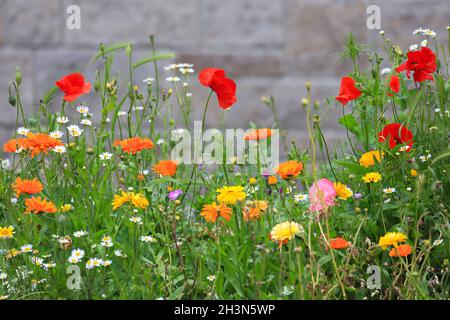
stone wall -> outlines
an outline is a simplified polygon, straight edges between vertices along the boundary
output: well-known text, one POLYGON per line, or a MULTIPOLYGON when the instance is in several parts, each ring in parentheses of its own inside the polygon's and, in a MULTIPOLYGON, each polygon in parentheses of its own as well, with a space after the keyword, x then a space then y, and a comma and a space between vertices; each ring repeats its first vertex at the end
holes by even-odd
MULTIPOLYGON (((0 0, 0 138, 2 142, 9 136, 14 125, 15 110, 9 107, 7 100, 8 82, 13 79, 16 66, 20 66, 24 76, 22 99, 31 113, 40 98, 60 76, 76 70, 84 72, 92 82, 95 65, 88 64, 100 42, 109 43, 130 41, 134 44, 136 59, 149 55, 148 34, 155 34, 159 49, 174 51, 178 54, 178 61, 194 63, 196 71, 206 66, 223 67, 238 83, 238 103, 227 116, 230 126, 246 128, 249 120, 264 126, 273 122, 270 111, 260 101, 261 96, 273 95, 276 99, 281 123, 288 129, 291 136, 302 138, 305 132, 304 115, 298 103, 304 95, 304 83, 308 80, 312 82, 314 99, 320 100, 325 109, 322 117, 327 137, 340 137, 344 132, 335 124, 335 116, 341 112, 334 106, 325 107, 325 97, 337 94, 340 77, 351 70, 349 64, 342 62, 339 55, 346 34, 352 30, 359 41, 373 48, 380 44, 379 30, 370 30, 366 27, 367 7, 373 3, 381 7, 381 29, 404 50, 417 41, 411 32, 421 25, 435 30, 443 43, 447 41, 446 25, 450 25, 450 1, 446 0, 94 0, 0 0), (81 30, 69 30, 66 26, 66 9, 71 3, 81 7, 81 30)), ((192 89, 198 118, 207 91, 195 85, 192 89)), ((211 108, 208 125, 214 125, 220 116, 216 108, 211 108)), ((140 70, 135 79, 143 79, 151 74, 149 70, 140 70)), ((126 69, 126 60, 119 56, 117 60, 118 68, 126 69)), ((96 110, 94 101, 91 109, 96 110)))

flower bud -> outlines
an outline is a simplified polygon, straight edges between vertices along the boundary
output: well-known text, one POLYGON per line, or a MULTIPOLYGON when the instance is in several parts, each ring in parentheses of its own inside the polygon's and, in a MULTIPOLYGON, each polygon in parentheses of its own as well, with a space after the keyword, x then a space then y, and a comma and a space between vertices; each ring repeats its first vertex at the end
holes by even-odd
POLYGON ((16 69, 15 79, 17 84, 18 85, 20 86, 22 82, 22 75, 18 66, 16 69))

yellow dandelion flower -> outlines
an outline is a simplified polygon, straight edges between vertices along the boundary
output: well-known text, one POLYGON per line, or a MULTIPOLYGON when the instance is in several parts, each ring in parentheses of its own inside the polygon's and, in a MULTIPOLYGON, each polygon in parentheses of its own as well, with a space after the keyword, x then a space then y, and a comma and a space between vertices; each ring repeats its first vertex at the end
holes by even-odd
POLYGON ((249 179, 249 184, 253 185, 254 183, 255 185, 257 181, 256 178, 252 177, 249 179))
POLYGON ((126 192, 122 191, 120 195, 114 195, 114 196, 112 204, 114 212, 116 210, 122 206, 127 203, 131 203, 135 208, 144 209, 149 206, 149 202, 142 193, 126 192))
POLYGON ((129 201, 129 194, 123 191, 122 191, 120 195, 114 195, 113 201, 112 204, 114 212, 116 210, 125 204, 129 201))
POLYGON ((0 239, 8 239, 12 238, 15 233, 14 230, 15 229, 11 226, 7 227, 0 227, 0 239))
POLYGON ((335 182, 334 185, 334 189, 335 187, 336 194, 339 199, 346 200, 352 196, 353 196, 353 191, 347 186, 346 185, 339 182, 335 182))
POLYGON ((379 244, 384 251, 388 246, 394 245, 392 246, 397 246, 397 244, 401 242, 405 242, 407 240, 407 236, 405 234, 398 232, 389 232, 384 235, 385 236, 380 237, 379 242, 379 244))
POLYGON ((148 207, 149 206, 149 202, 145 197, 145 196, 139 193, 131 193, 130 196, 130 200, 134 207, 137 208, 144 209, 148 207))
POLYGON ((287 222, 280 223, 274 226, 270 233, 270 239, 281 244, 286 243, 290 240, 292 240, 295 236, 303 231, 303 228, 298 223, 286 221, 287 222))
POLYGON ((381 174, 377 172, 370 172, 363 176, 362 179, 365 183, 374 183, 379 182, 382 178, 381 174))
POLYGON ((217 194, 217 199, 220 203, 225 204, 233 205, 237 203, 238 201, 242 201, 246 199, 246 194, 244 190, 244 187, 240 186, 227 186, 217 189, 218 195, 217 194))
POLYGON ((60 210, 62 213, 66 213, 70 211, 72 209, 72 205, 70 204, 63 204, 65 205, 61 206, 60 210))
POLYGON ((411 169, 410 173, 412 177, 417 177, 417 170, 413 169, 411 169))
POLYGON ((367 168, 371 167, 375 165, 375 159, 379 164, 384 154, 379 151, 370 151, 365 153, 364 153, 359 160, 360 165, 365 167, 367 168))

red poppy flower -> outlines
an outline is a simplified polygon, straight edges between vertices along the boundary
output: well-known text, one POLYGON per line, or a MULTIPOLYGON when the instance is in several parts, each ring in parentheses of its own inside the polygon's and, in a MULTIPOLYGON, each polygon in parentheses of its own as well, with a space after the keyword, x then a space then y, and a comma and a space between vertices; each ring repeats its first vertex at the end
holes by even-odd
POLYGON ((398 72, 406 71, 407 77, 411 79, 410 74, 412 72, 414 73, 413 77, 415 82, 422 82, 426 80, 433 80, 432 73, 436 71, 436 56, 432 50, 427 47, 423 47, 418 51, 411 51, 407 53, 407 61, 395 69, 398 72))
POLYGON ((199 80, 202 85, 210 88, 217 94, 219 105, 222 109, 227 109, 231 107, 237 100, 236 95, 236 83, 231 79, 226 77, 224 69, 210 68, 205 68, 200 72, 199 76, 199 80))
POLYGON ((79 97, 83 95, 88 93, 91 89, 91 84, 85 81, 84 76, 80 73, 74 73, 69 75, 65 76, 56 82, 56 87, 57 86, 63 91, 65 95, 64 95, 63 99, 68 102, 73 102, 79 97))
POLYGON ((408 128, 399 123, 391 123, 393 124, 386 125, 378 135, 380 142, 385 142, 388 138, 390 150, 394 148, 399 144, 407 144, 409 148, 408 147, 408 152, 412 146, 414 142, 412 132, 408 130, 408 128))
MULTIPOLYGON (((396 75, 392 75, 390 79, 389 86, 392 92, 397 93, 398 93, 400 88, 400 84, 399 77, 396 75)), ((393 96, 393 94, 392 93, 388 93, 388 96, 393 96)))
POLYGON ((362 94, 360 90, 357 89, 355 85, 355 81, 350 77, 345 77, 341 78, 341 82, 339 94, 335 99, 342 103, 345 106, 348 102, 356 99, 362 94))

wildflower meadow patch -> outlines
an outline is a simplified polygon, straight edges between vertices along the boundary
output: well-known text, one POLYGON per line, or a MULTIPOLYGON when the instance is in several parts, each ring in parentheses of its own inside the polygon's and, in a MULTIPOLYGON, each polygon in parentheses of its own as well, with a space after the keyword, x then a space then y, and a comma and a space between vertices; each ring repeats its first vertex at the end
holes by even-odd
MULTIPOLYGON (((415 32, 420 43, 403 52, 382 34, 383 52, 369 52, 349 34, 343 54, 354 64, 342 77, 335 96, 320 105, 313 105, 314 83, 306 83, 298 105, 291 108, 305 109, 306 117, 298 117, 306 126, 309 139, 304 147, 293 141, 282 151, 283 129, 277 120, 269 129, 254 123, 248 128, 205 129, 205 118, 222 113, 233 113, 240 86, 231 73, 215 66, 198 71, 191 63, 171 64, 159 71, 157 64, 173 55, 157 53, 154 38, 150 36, 148 57, 136 62, 131 44, 100 46, 93 60, 101 63, 92 84, 81 73, 68 70, 42 98, 32 114, 25 114, 21 96, 24 79, 20 67, 9 86, 9 108, 16 109, 15 130, 3 145, 0 177, 0 299, 262 299, 449 299, 450 116, 449 44, 441 44, 433 31, 421 28, 415 32), (332 145, 324 135, 320 117, 331 109, 338 109, 342 114, 338 121, 347 138, 332 145), (193 105, 190 87, 193 82, 200 85, 207 95, 203 105, 193 105), (114 57, 119 55, 127 57, 130 68, 119 73, 112 72, 114 57), (151 66, 155 69, 146 79, 136 79, 134 70, 151 66), (366 71, 359 66, 362 55, 370 61, 366 71), (202 119, 194 119, 193 108, 202 110, 202 119), (88 95, 96 98, 96 104, 82 102, 88 95)), ((275 98, 266 98, 267 113, 277 115, 275 98)))

